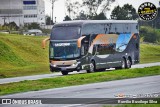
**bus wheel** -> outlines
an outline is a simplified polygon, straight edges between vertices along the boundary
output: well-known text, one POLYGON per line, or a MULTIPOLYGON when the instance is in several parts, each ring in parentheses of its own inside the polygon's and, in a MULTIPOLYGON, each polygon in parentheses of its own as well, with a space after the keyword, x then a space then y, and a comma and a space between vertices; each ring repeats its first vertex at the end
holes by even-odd
POLYGON ((68 75, 68 71, 61 71, 62 75, 68 75))
POLYGON ((127 68, 126 67, 126 61, 123 57, 121 64, 121 66, 119 67, 115 67, 116 70, 123 69, 127 68))
POLYGON ((122 60, 121 69, 125 69, 126 67, 126 60, 123 58, 122 60))
POLYGON ((95 62, 93 61, 92 60, 90 64, 90 69, 86 71, 88 72, 86 73, 91 73, 95 71, 95 62))
POLYGON ((129 59, 127 59, 126 64, 126 68, 131 68, 131 60, 129 59))
POLYGON ((54 70, 50 65, 50 71, 53 72, 54 72, 54 70))

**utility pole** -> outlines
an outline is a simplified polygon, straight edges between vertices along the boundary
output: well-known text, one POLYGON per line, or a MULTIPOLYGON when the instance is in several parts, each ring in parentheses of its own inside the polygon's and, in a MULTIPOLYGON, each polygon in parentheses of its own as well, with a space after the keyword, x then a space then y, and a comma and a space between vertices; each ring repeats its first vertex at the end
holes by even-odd
POLYGON ((5 17, 1 19, 4 19, 4 23, 5 25, 5 20, 8 18, 5 17))
POLYGON ((55 18, 55 24, 56 22, 56 16, 55 18))
POLYGON ((52 0, 52 24, 53 22, 53 12, 54 2, 53 1, 55 0, 52 0))
POLYGON ((54 8, 54 4, 56 0, 52 0, 52 24, 54 22, 53 19, 53 14, 54 8))
POLYGON ((51 7, 52 13, 51 11, 50 18, 51 16, 50 23, 51 24, 55 23, 53 21, 54 17, 53 16, 54 7, 54 3, 58 0, 46 0, 50 3, 51 3, 52 6, 51 7))

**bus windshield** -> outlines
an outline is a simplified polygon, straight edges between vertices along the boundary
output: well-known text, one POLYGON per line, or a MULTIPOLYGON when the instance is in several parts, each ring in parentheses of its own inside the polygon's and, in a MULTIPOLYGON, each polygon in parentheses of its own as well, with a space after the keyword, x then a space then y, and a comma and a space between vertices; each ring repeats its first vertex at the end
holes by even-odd
POLYGON ((67 27, 63 26, 65 27, 54 27, 51 34, 51 40, 65 40, 78 39, 80 36, 80 27, 72 27, 74 26, 70 27, 66 26, 67 27))
POLYGON ((77 46, 77 43, 76 42, 68 43, 52 43, 51 41, 50 46, 50 58, 59 59, 71 59, 78 58, 80 55, 80 50, 77 46))

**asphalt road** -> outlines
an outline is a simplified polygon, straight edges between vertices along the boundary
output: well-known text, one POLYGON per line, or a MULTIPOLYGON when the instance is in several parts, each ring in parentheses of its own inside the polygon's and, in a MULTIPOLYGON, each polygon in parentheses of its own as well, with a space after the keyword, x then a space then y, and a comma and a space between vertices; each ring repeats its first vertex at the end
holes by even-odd
MULTIPOLYGON (((62 74, 60 73, 52 73, 50 74, 44 74, 40 75, 26 76, 20 77, 8 78, 0 79, 0 84, 2 84, 14 82, 18 82, 26 80, 36 80, 46 78, 53 78, 58 76, 62 76, 62 74)), ((153 63, 141 64, 133 65, 132 68, 141 68, 155 66, 160 66, 160 62, 156 62, 158 63, 153 63)), ((70 74, 85 73, 86 72, 84 69, 83 71, 77 72, 72 72, 68 74, 70 74)), ((110 68, 112 69, 107 69, 110 70, 114 70, 114 68, 110 68)))
MULTIPOLYGON (((74 98, 70 100, 75 100, 75 98, 115 98, 117 94, 118 96, 119 94, 128 95, 144 95, 153 94, 160 97, 160 75, 156 76, 143 77, 130 79, 119 80, 107 82, 96 83, 84 85, 76 86, 65 87, 63 88, 50 89, 39 91, 35 91, 23 93, 15 94, 11 95, 1 96, 0 98, 74 98)), ((53 107, 76 107, 74 106, 83 107, 98 107, 101 105, 96 105, 78 104, 56 104, 52 105, 35 105, 33 106, 36 107, 46 107, 44 106, 53 107)), ((2 107, 21 107, 22 105, 0 105, 2 107)), ((24 105, 22 106, 25 107, 31 107, 34 105, 24 105)), ((59 99, 62 100, 64 99, 59 99)))

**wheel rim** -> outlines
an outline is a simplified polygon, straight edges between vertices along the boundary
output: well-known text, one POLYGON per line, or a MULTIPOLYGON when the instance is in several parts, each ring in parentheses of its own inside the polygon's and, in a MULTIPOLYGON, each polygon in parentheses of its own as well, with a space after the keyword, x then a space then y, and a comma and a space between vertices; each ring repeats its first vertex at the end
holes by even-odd
POLYGON ((127 60, 127 67, 130 68, 131 64, 130 60, 127 60))
POLYGON ((123 59, 122 63, 122 67, 124 70, 125 66, 125 61, 123 59))
POLYGON ((90 63, 90 71, 93 72, 94 71, 94 67, 93 63, 90 63))

